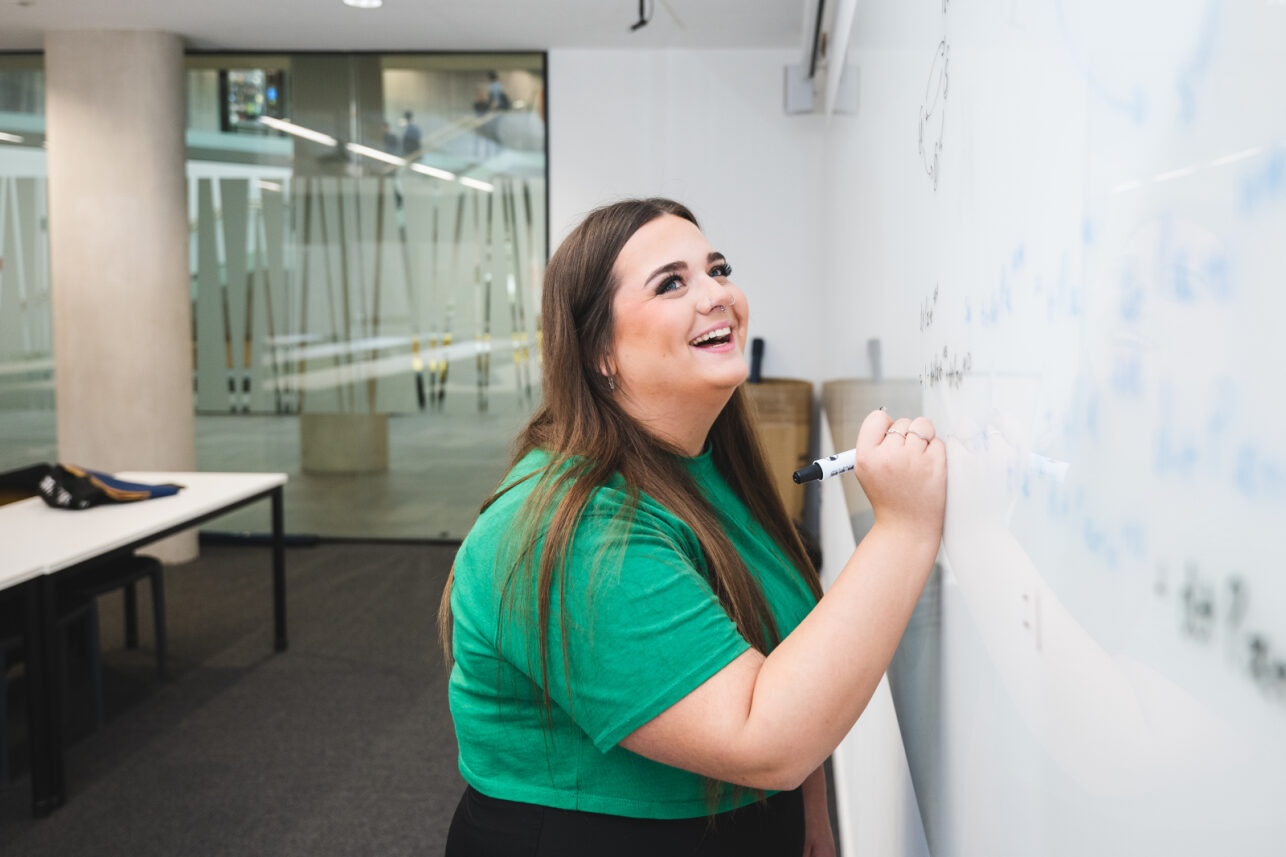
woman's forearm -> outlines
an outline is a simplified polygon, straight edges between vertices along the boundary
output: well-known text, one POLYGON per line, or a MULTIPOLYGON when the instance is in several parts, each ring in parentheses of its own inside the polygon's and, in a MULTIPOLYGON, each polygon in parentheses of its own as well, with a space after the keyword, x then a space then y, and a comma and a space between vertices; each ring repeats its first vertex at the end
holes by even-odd
POLYGON ((827 593, 801 623, 767 656, 750 648, 690 693, 622 740, 624 748, 657 761, 725 781, 762 789, 791 790, 817 769, 855 723, 888 666, 927 579, 941 541, 946 491, 946 451, 926 419, 892 421, 883 411, 875 411, 864 422, 857 441, 857 475, 875 511, 876 524, 858 546, 827 593))
POLYGON ((837 580, 805 620, 763 661, 756 678, 741 740, 758 750, 754 755, 770 788, 795 788, 817 769, 852 727, 872 695, 893 656, 936 557, 939 540, 936 530, 919 531, 893 527, 882 529, 878 523, 855 550, 837 580))

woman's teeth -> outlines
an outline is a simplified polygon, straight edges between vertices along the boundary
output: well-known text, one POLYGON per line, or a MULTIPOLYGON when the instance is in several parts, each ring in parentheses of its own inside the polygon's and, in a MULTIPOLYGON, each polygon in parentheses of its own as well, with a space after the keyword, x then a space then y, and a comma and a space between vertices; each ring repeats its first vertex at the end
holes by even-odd
POLYGON ((697 346, 716 340, 720 340, 725 339, 731 335, 731 329, 728 325, 710 331, 701 335, 690 341, 690 345, 697 346))

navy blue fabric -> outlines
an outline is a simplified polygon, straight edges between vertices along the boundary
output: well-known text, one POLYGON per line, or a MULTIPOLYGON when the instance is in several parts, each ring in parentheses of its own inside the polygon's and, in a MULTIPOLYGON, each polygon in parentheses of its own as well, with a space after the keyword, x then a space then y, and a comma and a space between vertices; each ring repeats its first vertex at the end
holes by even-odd
POLYGON ((143 492, 149 495, 147 499, 173 495, 178 493, 182 486, 170 483, 164 484, 152 484, 129 482, 118 479, 110 474, 98 471, 86 469, 86 473, 91 474, 107 487, 120 491, 131 492, 143 492))

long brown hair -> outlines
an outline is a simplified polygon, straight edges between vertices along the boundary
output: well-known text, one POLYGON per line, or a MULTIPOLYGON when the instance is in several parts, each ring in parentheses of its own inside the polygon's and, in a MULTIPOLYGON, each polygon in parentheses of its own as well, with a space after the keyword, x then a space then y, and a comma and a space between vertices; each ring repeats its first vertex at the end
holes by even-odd
MULTIPOLYGON (((642 492, 690 526, 703 551, 708 582, 745 640, 765 654, 780 642, 780 635, 761 588, 730 541, 719 518, 677 457, 682 451, 650 434, 623 410, 601 369, 613 346, 613 297, 619 284, 612 269, 623 246, 643 225, 666 214, 681 217, 699 226, 692 212, 677 202, 654 198, 619 202, 594 210, 569 234, 552 257, 545 274, 542 302, 543 403, 520 434, 516 444, 515 463, 534 449, 544 450, 550 457, 512 530, 514 564, 499 570, 504 613, 516 618, 520 629, 537 637, 545 715, 550 707, 548 667, 551 591, 557 581, 561 604, 566 604, 562 567, 582 512, 595 491, 619 474, 634 502, 642 492)), ((819 578, 769 476, 745 397, 738 387, 715 421, 708 436, 717 470, 792 563, 815 598, 822 596, 819 578)), ((448 665, 452 659, 450 598, 453 576, 448 579, 439 610, 439 628, 448 665)), ((560 611, 564 663, 568 644, 566 611, 560 611)), ((484 513, 511 485, 499 489, 482 506, 484 513)))

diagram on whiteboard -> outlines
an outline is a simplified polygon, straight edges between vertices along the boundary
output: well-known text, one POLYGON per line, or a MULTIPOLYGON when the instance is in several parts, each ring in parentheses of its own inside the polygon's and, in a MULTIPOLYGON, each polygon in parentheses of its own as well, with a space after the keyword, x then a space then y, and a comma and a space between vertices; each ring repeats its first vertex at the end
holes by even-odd
POLYGON ((944 38, 935 51, 919 113, 919 151, 922 162, 935 190, 938 185, 940 158, 943 140, 945 110, 948 88, 949 45, 944 38))

